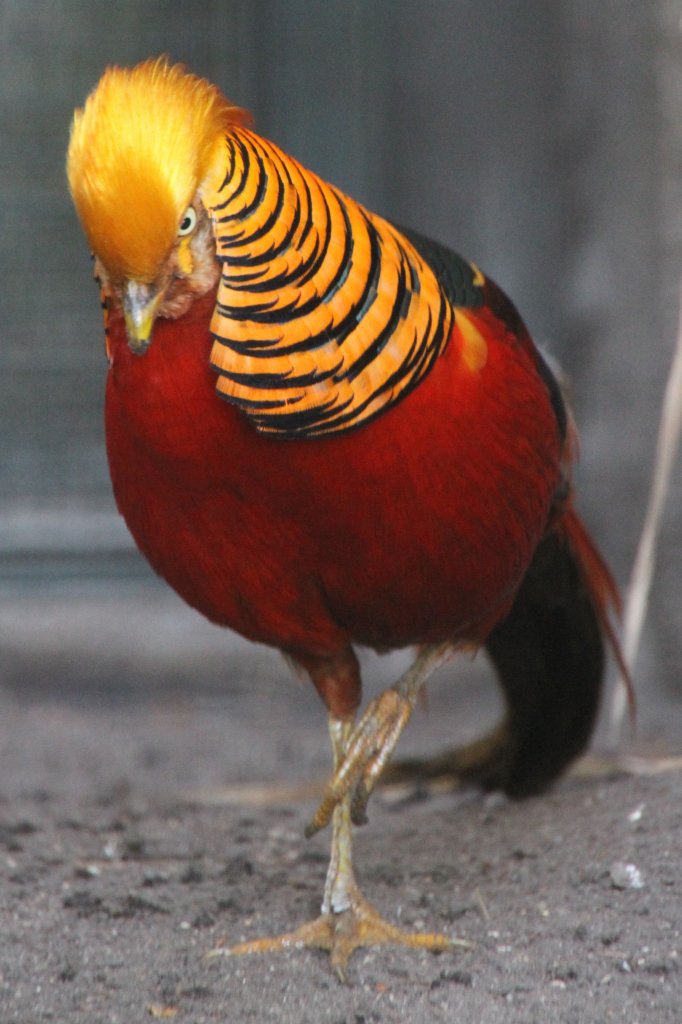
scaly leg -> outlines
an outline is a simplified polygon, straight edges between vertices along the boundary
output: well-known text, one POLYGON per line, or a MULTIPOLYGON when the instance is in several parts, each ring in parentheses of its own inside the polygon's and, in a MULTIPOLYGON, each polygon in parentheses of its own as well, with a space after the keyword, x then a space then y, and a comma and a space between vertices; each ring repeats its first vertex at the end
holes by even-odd
MULTIPOLYGON (((319 948, 329 951, 332 966, 340 980, 345 981, 347 963, 354 950, 363 947, 390 943, 439 951, 460 947, 469 948, 469 943, 436 933, 411 933, 398 928, 383 920, 379 913, 363 896, 354 877, 352 862, 352 829, 350 805, 350 796, 347 792, 337 803, 332 812, 332 836, 331 853, 320 916, 294 930, 275 937, 252 940, 232 947, 212 950, 208 955, 212 957, 274 952, 303 948, 319 948)), ((334 767, 337 772, 343 761, 348 737, 352 729, 352 722, 345 722, 330 716, 329 725, 334 754, 334 767)))
POLYGON ((411 715, 422 687, 435 670, 452 656, 453 647, 451 642, 423 647, 414 662, 394 686, 386 690, 371 702, 350 735, 342 762, 335 769, 320 803, 306 829, 306 836, 311 836, 328 824, 336 808, 349 795, 351 821, 357 825, 365 823, 367 802, 397 742, 411 715))

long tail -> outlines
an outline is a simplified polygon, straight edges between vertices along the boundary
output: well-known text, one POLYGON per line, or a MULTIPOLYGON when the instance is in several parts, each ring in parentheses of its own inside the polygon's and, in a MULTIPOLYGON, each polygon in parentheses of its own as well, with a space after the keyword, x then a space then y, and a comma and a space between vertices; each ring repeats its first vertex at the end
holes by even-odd
MULTIPOLYGON (((569 507, 538 547, 509 614, 490 634, 485 645, 497 672, 506 703, 506 715, 495 731, 469 746, 449 751, 427 762, 399 762, 388 769, 386 781, 453 776, 474 781, 488 789, 500 789, 515 799, 531 795, 549 786, 588 745, 598 713, 604 678, 606 642, 611 648, 623 672, 624 667, 610 617, 620 611, 620 596, 610 573, 576 512, 569 507)), ((634 707, 631 685, 625 672, 632 711, 634 707)))

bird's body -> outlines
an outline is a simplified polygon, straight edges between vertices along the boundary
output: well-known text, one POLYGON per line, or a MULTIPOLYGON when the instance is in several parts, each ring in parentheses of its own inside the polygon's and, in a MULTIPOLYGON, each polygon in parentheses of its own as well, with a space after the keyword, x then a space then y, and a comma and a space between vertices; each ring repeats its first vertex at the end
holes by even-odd
MULTIPOLYGON (((97 260, 107 312, 110 367, 106 396, 107 447, 116 501, 138 545, 154 568, 193 606, 213 621, 282 650, 308 672, 339 728, 335 745, 338 774, 351 780, 329 799, 340 806, 336 832, 349 832, 347 790, 359 784, 348 728, 362 696, 354 644, 383 649, 419 645, 425 665, 462 646, 478 647, 489 640, 513 714, 517 690, 509 683, 520 661, 506 632, 493 632, 513 607, 531 607, 521 585, 539 545, 559 537, 560 559, 581 567, 561 601, 571 605, 577 595, 587 609, 589 644, 601 651, 598 624, 614 591, 572 511, 570 473, 574 444, 570 418, 556 382, 511 303, 479 270, 441 246, 397 229, 328 185, 253 133, 213 88, 161 62, 109 72, 74 126, 69 163, 71 189, 97 260), (170 125, 166 138, 183 137, 180 156, 154 150, 153 92, 170 125), (197 167, 188 185, 166 168, 188 151, 196 121, 202 126, 197 167), (179 112, 199 96, 201 111, 174 121, 165 109, 180 92, 179 112), (134 191, 133 213, 116 222, 128 188, 134 191), (137 108, 148 97, 147 123, 137 108)), ((592 663, 580 712, 580 739, 564 737, 565 748, 584 745, 594 716, 601 675, 600 655, 592 663)), ((344 911, 350 876, 337 866, 325 895, 326 916, 344 911)), ((364 752, 368 793, 404 723, 393 737, 364 752)), ((542 781, 555 775, 570 755, 558 753, 542 781)), ((370 724, 380 731, 389 715, 375 709, 370 724)))
POLYGON ((129 350, 121 318, 110 321, 111 368, 107 387, 106 416, 109 458, 117 501, 139 546, 151 563, 188 602, 212 620, 252 638, 309 657, 334 657, 352 642, 384 649, 444 640, 480 642, 509 607, 518 583, 544 530, 560 474, 558 429, 544 385, 533 365, 512 340, 490 338, 490 381, 471 378, 454 341, 421 386, 372 424, 371 447, 361 430, 296 444, 256 432, 240 411, 216 398, 207 312, 214 300, 210 295, 179 321, 158 321, 155 343, 142 361, 129 350), (495 385, 499 373, 508 381, 504 402, 495 385), (477 432, 471 425, 480 418, 489 428, 477 432), (480 552, 492 552, 487 565, 480 552))

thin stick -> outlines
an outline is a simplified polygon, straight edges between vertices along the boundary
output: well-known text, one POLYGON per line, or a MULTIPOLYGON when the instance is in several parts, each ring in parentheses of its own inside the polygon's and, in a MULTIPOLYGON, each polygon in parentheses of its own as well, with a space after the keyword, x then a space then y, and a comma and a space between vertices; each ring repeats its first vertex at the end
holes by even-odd
MULTIPOLYGON (((633 676, 649 599, 655 563, 658 536, 682 427, 682 290, 680 316, 676 346, 665 390, 657 441, 653 476, 644 523, 628 587, 625 610, 622 648, 625 662, 633 676)), ((618 686, 614 691, 608 718, 609 743, 614 747, 620 743, 626 706, 626 687, 618 686)))

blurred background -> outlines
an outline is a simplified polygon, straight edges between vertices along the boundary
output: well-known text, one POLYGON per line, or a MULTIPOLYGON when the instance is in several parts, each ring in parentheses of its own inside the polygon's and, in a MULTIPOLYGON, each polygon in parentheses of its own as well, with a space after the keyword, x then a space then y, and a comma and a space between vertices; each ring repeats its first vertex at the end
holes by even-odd
MULTIPOLYGON (((627 581, 643 516, 663 390, 676 335, 682 244, 682 4, 677 0, 310 0, 120 0, 115 5, 88 0, 3 0, 0 6, 0 684, 14 709, 68 700, 81 707, 183 699, 213 720, 213 712, 267 718, 273 694, 295 692, 305 720, 325 721, 313 692, 291 690, 280 658, 210 627, 165 589, 137 554, 113 506, 104 451, 101 402, 106 371, 98 299, 85 244, 68 196, 63 166, 70 119, 109 63, 129 64, 163 52, 218 84, 231 99, 252 111, 259 131, 377 212, 431 235, 476 261, 510 293, 537 339, 560 359, 570 378, 582 441, 579 505, 622 585, 627 581)), ((681 628, 682 624, 682 469, 679 458, 664 525, 651 609, 637 668, 641 736, 673 747, 682 732, 681 628)), ((244 773, 261 768, 266 734, 255 745, 244 735, 244 773)), ((370 688, 390 677, 399 661, 369 659, 370 688)), ((477 691, 466 685, 464 702, 462 713, 478 703, 477 691)), ((485 676, 479 662, 462 673, 485 676)))

